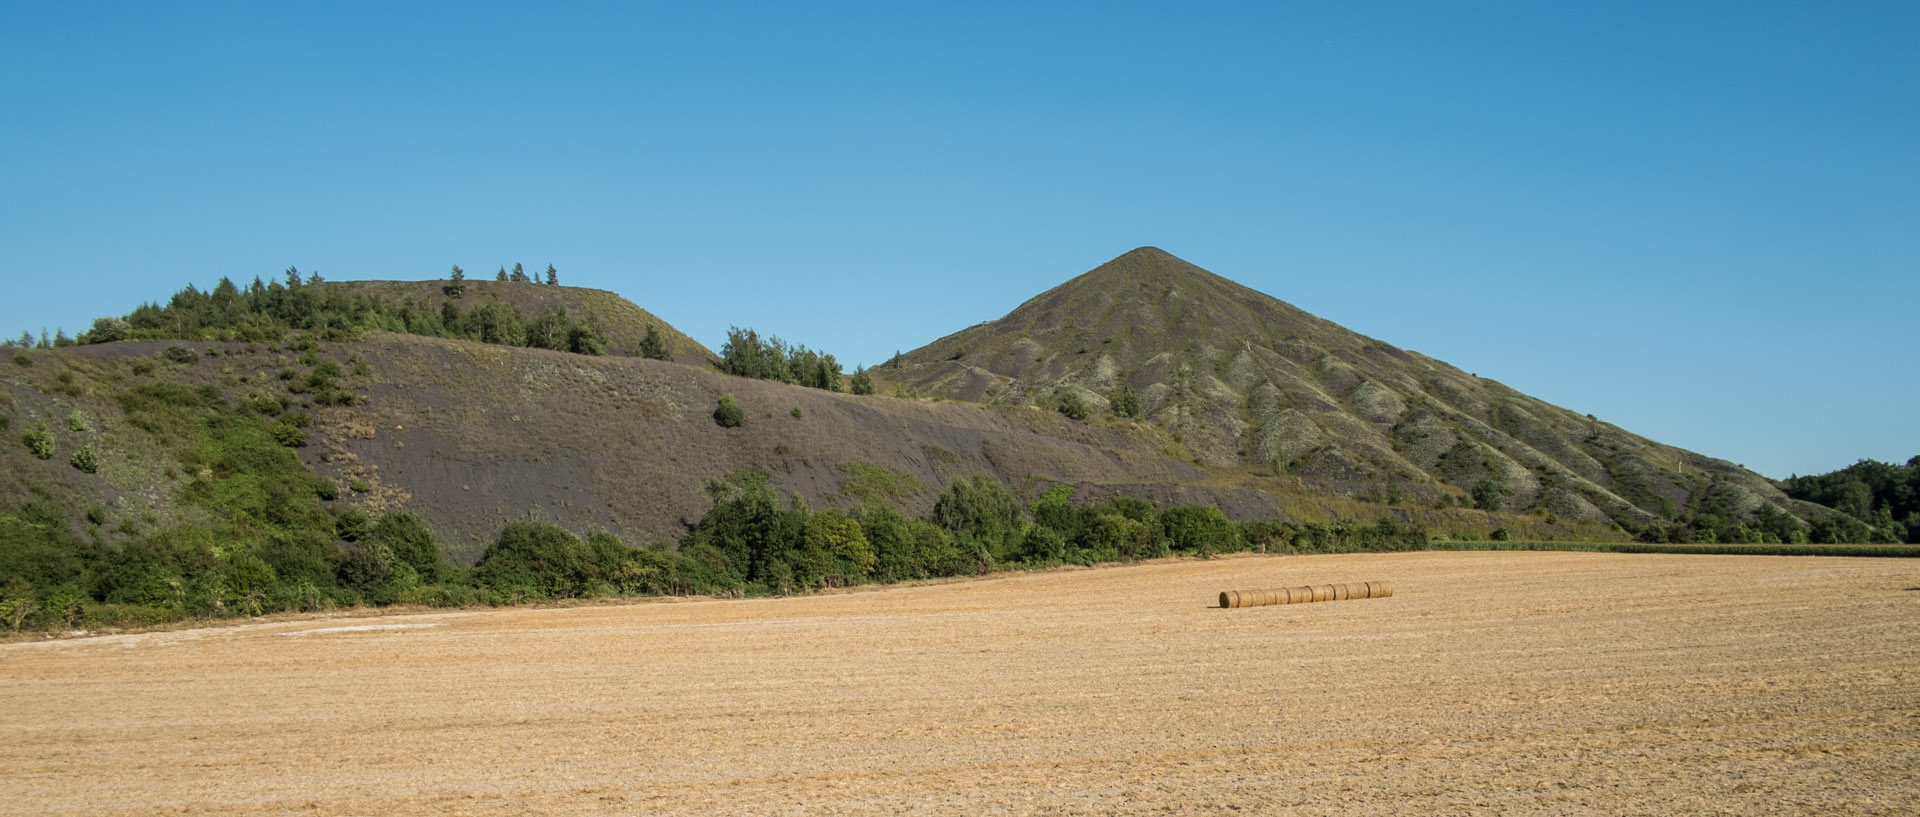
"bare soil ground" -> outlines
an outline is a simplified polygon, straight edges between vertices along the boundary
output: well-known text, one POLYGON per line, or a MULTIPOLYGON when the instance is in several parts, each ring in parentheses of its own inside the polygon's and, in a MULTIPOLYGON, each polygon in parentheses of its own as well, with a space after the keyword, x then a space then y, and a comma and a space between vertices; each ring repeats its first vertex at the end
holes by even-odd
POLYGON ((1415 553, 1181 561, 780 600, 698 601, 310 620, 0 646, 0 814, 1256 814, 1298 810, 1350 814, 1920 814, 1920 560, 1534 553, 1415 553), (1356 580, 1393 581, 1394 598, 1235 610, 1211 609, 1220 590, 1356 580))

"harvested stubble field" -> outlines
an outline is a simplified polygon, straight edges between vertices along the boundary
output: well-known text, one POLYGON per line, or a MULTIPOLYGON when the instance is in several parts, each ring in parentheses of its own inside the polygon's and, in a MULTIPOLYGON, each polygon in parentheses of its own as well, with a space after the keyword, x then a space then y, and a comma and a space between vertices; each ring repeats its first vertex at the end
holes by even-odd
POLYGON ((0 646, 0 814, 999 814, 1272 813, 1299 808, 1338 814, 1920 814, 1919 563, 1911 560, 1546 553, 1415 553, 1179 561, 789 599, 707 601, 316 619, 0 646), (1366 579, 1392 580, 1392 598, 1232 610, 1212 608, 1219 590, 1366 579))

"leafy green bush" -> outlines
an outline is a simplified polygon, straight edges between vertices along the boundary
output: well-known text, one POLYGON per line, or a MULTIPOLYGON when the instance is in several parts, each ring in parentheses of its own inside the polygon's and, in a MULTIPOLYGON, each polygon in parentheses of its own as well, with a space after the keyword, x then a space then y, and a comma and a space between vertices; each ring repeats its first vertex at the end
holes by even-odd
POLYGON ((168 347, 160 354, 164 359, 170 362, 183 365, 189 365, 195 363, 198 357, 192 350, 182 346, 174 345, 168 347))
POLYGON ((1489 539, 1493 541, 1499 541, 1503 542, 1512 540, 1512 534, 1506 527, 1499 527, 1490 532, 1489 539))
POLYGON ((744 412, 732 395, 723 395, 719 400, 713 415, 714 420, 721 428, 733 428, 741 426, 744 421, 744 412))
POLYGON ((1486 477, 1475 483, 1471 491, 1477 509, 1492 511, 1501 510, 1505 503, 1505 498, 1514 493, 1504 479, 1499 477, 1486 477))
POLYGON ((507 601, 537 600, 580 596, 598 575, 594 554, 583 541, 569 532, 549 523, 513 522, 505 526, 496 540, 485 550, 473 574, 476 585, 494 592, 497 598, 507 601))
POLYGON ((1114 392, 1110 398, 1110 403, 1114 416, 1122 418, 1134 418, 1140 416, 1141 408, 1138 396, 1129 384, 1122 383, 1114 392))
POLYGON ((55 454, 55 438, 53 432, 42 423, 37 425, 22 436, 23 443, 30 453, 39 459, 44 460, 50 459, 55 454))
POLYGON ((1085 420, 1090 414, 1090 409, 1077 392, 1071 389, 1062 390, 1058 399, 1057 411, 1073 420, 1085 420))
POLYGON ((356 542, 366 537, 369 532, 371 523, 365 511, 357 507, 352 507, 342 511, 335 520, 335 535, 340 539, 351 542, 356 542))
POLYGON ((76 451, 70 459, 70 465, 77 470, 90 474, 97 473, 99 466, 99 455, 92 444, 84 444, 76 451))
POLYGON ((882 505, 870 505, 853 514, 868 539, 875 556, 874 578, 881 581, 897 581, 953 575, 959 571, 959 555, 949 532, 925 520, 905 516, 893 508, 882 505))
POLYGON ((971 549, 989 556, 982 568, 989 569, 994 561, 1009 560, 1017 556, 1020 544, 1022 512, 1019 504, 1009 489, 995 478, 983 474, 955 479, 936 501, 930 521, 951 533, 960 547, 964 557, 971 549))
POLYGON ((810 515, 803 524, 801 550, 789 563, 798 584, 803 587, 832 586, 845 586, 862 583, 873 573, 877 559, 859 522, 836 509, 810 515))
POLYGON ((1019 553, 1021 560, 1031 565, 1043 565, 1059 563, 1067 558, 1067 540, 1059 531, 1045 525, 1035 524, 1028 527, 1023 536, 1019 553))
POLYGON ((396 560, 390 548, 385 543, 374 541, 363 541, 346 548, 339 563, 338 577, 341 584, 365 593, 376 591, 392 582, 395 577, 396 560))
POLYGON ((396 560, 410 566, 422 581, 428 583, 438 582, 450 572, 450 568, 429 526, 415 513, 401 511, 383 514, 368 533, 368 539, 386 546, 396 560))
POLYGON ((1238 529, 1216 506, 1185 505, 1168 509, 1162 514, 1161 523, 1168 545, 1172 550, 1206 556, 1242 549, 1238 529))
POLYGON ((292 448, 305 447, 308 443, 307 437, 295 423, 283 421, 274 426, 272 432, 274 441, 282 446, 292 448))

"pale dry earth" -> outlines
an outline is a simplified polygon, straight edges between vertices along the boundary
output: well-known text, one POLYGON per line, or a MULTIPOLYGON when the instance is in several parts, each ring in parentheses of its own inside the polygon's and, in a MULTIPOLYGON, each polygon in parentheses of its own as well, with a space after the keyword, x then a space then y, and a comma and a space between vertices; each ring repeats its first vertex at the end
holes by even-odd
POLYGON ((0 814, 1272 814, 1920 814, 1919 562, 1885 559, 1522 553, 1413 553, 1178 561, 788 599, 695 601, 309 620, 0 646, 0 814), (1393 581, 1393 598, 1233 610, 1213 609, 1219 590, 1363 580, 1393 581))

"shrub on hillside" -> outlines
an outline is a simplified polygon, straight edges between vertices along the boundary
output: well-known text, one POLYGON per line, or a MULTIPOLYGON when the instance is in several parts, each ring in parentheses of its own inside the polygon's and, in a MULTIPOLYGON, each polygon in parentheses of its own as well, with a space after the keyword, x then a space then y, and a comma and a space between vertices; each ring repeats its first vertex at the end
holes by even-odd
POLYGON ((714 421, 721 427, 726 428, 733 428, 741 426, 744 421, 744 412, 732 395, 722 395, 713 414, 714 421))
POLYGON ((357 507, 345 509, 337 518, 335 522, 335 532, 337 537, 345 541, 354 542, 360 541, 367 536, 371 524, 365 511, 357 507))
POLYGON ((84 444, 76 451, 70 460, 70 465, 77 470, 90 474, 97 473, 99 466, 99 457, 92 444, 84 444))
POLYGON ((1057 411, 1073 420, 1084 420, 1090 415, 1090 409, 1076 391, 1069 389, 1063 391, 1058 399, 1057 411))
POLYGON ((1503 478, 1495 476, 1482 479, 1475 484, 1471 490, 1476 508, 1489 511, 1497 511, 1503 509, 1506 497, 1514 493, 1503 478))
POLYGON ((22 442, 29 452, 38 459, 47 460, 51 458, 55 452, 55 438, 51 430, 43 424, 38 424, 22 436, 22 442))
POLYGON ((385 545, 397 561, 411 566, 423 583, 439 582, 449 571, 449 566, 431 530, 422 518, 411 512, 400 511, 383 514, 368 532, 367 539, 385 545))
POLYGON ((273 427, 272 434, 275 442, 282 446, 292 448, 304 447, 307 443, 306 435, 301 430, 297 424, 287 421, 281 421, 273 427))

